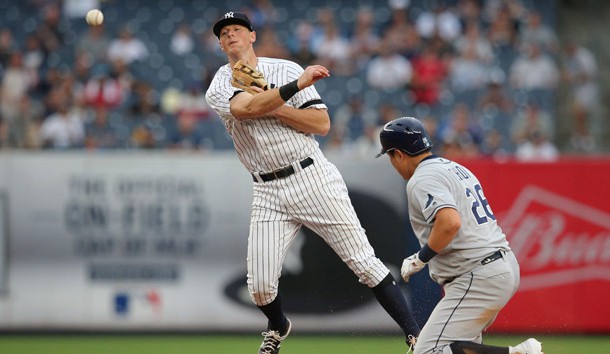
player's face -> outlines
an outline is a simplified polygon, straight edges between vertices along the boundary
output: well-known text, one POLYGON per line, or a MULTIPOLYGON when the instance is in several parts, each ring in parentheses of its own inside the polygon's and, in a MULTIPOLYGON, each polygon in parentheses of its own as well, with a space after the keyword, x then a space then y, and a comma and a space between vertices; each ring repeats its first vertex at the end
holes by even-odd
POLYGON ((390 162, 396 171, 401 177, 407 180, 412 177, 415 170, 414 159, 401 150, 396 149, 388 151, 388 157, 390 158, 390 162))
POLYGON ((220 45, 222 49, 227 55, 234 54, 248 50, 254 42, 256 37, 255 32, 251 32, 245 27, 238 24, 226 25, 221 29, 219 39, 220 45))
POLYGON ((392 165, 399 174, 405 179, 411 178, 410 177, 407 172, 407 155, 401 151, 396 149, 390 150, 387 154, 389 158, 392 165))

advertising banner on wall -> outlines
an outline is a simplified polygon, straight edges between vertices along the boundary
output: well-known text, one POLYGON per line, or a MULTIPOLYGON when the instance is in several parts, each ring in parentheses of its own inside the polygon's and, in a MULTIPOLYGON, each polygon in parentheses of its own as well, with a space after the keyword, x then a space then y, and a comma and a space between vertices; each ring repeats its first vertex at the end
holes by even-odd
MULTIPOLYGON (((250 331, 264 329, 265 319, 251 303, 245 284, 245 263, 252 180, 233 154, 217 155, 124 152, 120 154, 30 153, 0 154, 0 237, 4 251, 0 253, 0 330, 83 330, 250 331)), ((604 185, 610 178, 610 159, 580 159, 547 164, 522 164, 513 162, 463 161, 482 181, 486 195, 521 265, 521 287, 491 328, 501 332, 610 332, 610 307, 605 299, 610 291, 610 194, 604 185)), ((304 227, 286 259, 280 287, 288 312, 301 331, 398 331, 396 326, 369 292, 321 239, 304 227)), ((388 265, 398 280, 401 260, 417 249, 407 221, 405 183, 383 159, 352 160, 331 156, 345 177, 354 207, 379 257, 388 265)), ((403 287, 419 320, 425 320, 426 308, 434 305, 440 293, 438 286, 413 282, 403 287)))
MULTIPOLYGON (((252 180, 234 155, 123 153, 117 154, 58 153, 0 155, 0 194, 7 194, 8 236, 9 242, 5 292, 0 297, 0 329, 83 329, 100 330, 137 329, 224 331, 259 330, 266 326, 265 318, 252 304, 246 288, 246 253, 252 180)), ((304 227, 285 262, 280 291, 285 294, 285 306, 301 330, 359 330, 396 331, 400 330, 375 301, 372 292, 362 285, 325 243, 304 227)), ((406 255, 404 183, 385 162, 372 159, 365 161, 343 162, 340 167, 348 184, 353 203, 377 253, 398 276, 402 258, 406 255)))
POLYGON ((610 190, 605 187, 610 179, 610 159, 575 159, 552 163, 533 164, 509 163, 500 164, 490 161, 463 161, 465 165, 478 175, 485 188, 486 197, 492 204, 499 221, 521 266, 521 282, 519 290, 495 322, 493 329, 503 331, 574 332, 610 333, 610 307, 607 300, 610 288, 610 190))

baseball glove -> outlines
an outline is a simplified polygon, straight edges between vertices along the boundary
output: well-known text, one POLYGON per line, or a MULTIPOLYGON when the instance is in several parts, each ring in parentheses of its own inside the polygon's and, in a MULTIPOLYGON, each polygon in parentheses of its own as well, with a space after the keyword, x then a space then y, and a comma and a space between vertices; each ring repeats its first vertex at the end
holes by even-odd
POLYGON ((263 73, 257 70, 246 63, 243 63, 239 60, 233 67, 232 79, 231 83, 234 87, 239 88, 243 90, 252 94, 256 93, 251 86, 258 87, 266 91, 269 87, 263 75, 263 73))

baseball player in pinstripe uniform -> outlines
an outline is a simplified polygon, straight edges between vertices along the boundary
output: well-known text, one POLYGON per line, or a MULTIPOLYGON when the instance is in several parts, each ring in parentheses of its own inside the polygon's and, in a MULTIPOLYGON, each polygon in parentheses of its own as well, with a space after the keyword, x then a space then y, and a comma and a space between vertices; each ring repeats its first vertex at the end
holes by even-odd
POLYGON ((408 308, 405 300, 388 269, 376 256, 358 219, 350 200, 346 186, 337 168, 326 159, 314 138, 314 134, 326 135, 331 127, 327 109, 313 85, 318 80, 330 76, 328 69, 317 64, 304 69, 292 61, 256 56, 253 47, 256 35, 247 16, 242 13, 228 12, 215 24, 213 30, 229 62, 218 70, 206 94, 206 100, 220 116, 233 140, 238 157, 253 178, 253 197, 247 255, 247 283, 251 298, 268 319, 268 327, 258 353, 270 354, 279 352, 281 343, 291 331, 291 323, 284 314, 278 289, 283 260, 300 227, 304 224, 323 238, 326 242, 358 277, 360 282, 371 288, 381 305, 400 326, 407 338, 419 335, 419 329, 408 308), (232 87, 232 67, 239 61, 250 65, 263 73, 271 89, 256 89, 254 94, 232 87))
POLYGON ((410 222, 422 249, 404 260, 401 270, 401 275, 405 281, 428 264, 431 278, 444 287, 444 296, 434 309, 419 335, 414 354, 435 353, 456 354, 542 354, 541 342, 531 338, 514 347, 495 347, 482 344, 482 331, 492 324, 497 315, 517 290, 520 281, 519 266, 483 192, 481 184, 475 175, 462 165, 435 155, 431 152, 432 142, 422 123, 415 118, 405 117, 388 122, 380 132, 382 150, 378 157, 387 153, 391 163, 398 173, 408 181, 406 189, 410 222))

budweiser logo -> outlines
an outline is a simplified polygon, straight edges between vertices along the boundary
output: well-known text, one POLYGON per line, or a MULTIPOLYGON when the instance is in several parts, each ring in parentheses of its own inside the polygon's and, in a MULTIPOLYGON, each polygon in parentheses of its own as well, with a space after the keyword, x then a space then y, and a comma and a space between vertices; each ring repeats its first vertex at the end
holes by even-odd
POLYGON ((521 192, 506 215, 500 219, 502 228, 506 233, 512 248, 520 263, 522 277, 520 290, 528 290, 591 280, 601 280, 610 281, 610 215, 592 207, 564 197, 534 186, 527 186, 521 192))

